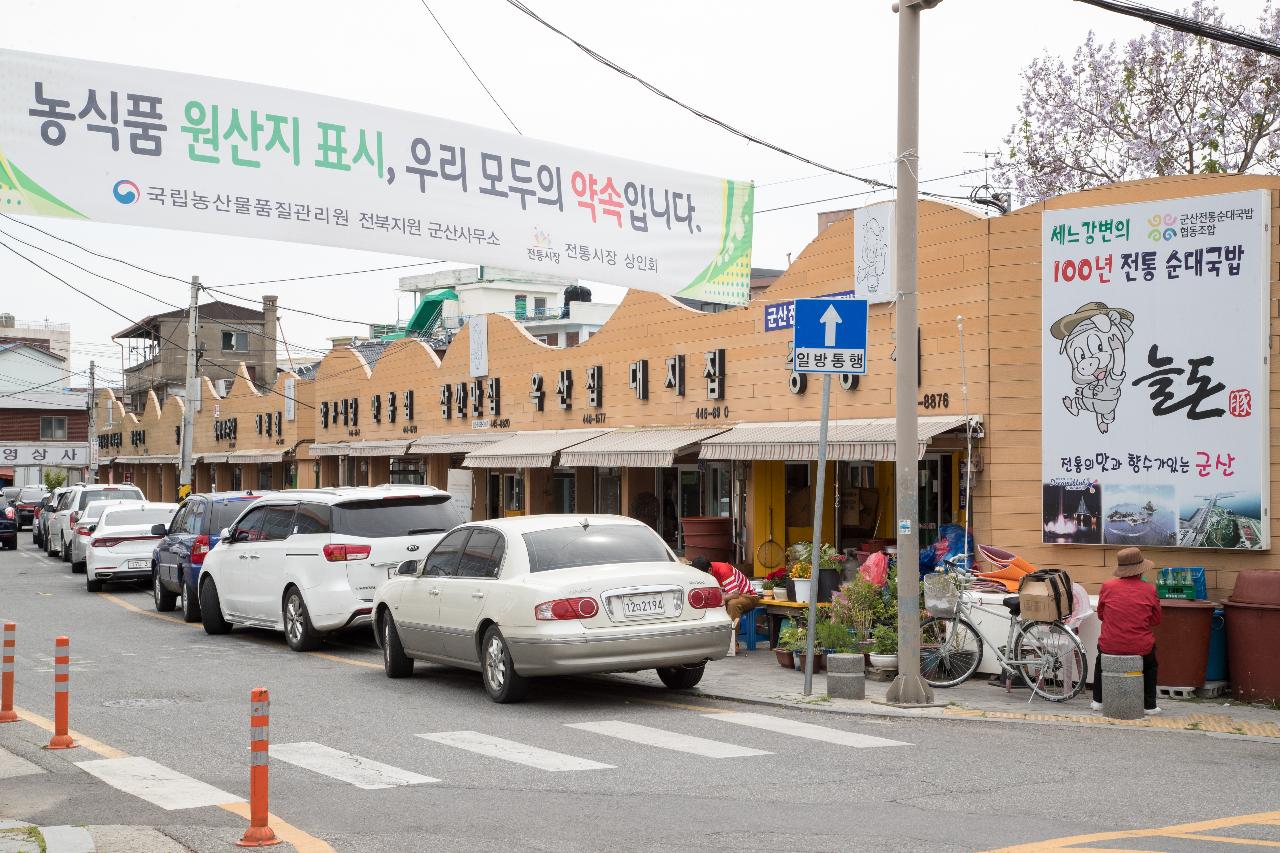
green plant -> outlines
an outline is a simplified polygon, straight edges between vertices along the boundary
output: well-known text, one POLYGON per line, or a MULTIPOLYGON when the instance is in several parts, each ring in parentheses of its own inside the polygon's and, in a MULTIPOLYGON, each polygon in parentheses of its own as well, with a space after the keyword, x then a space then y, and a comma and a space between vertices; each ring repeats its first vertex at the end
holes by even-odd
POLYGON ((881 590, 865 578, 859 577, 853 581, 843 584, 833 596, 830 611, 832 621, 866 636, 876 623, 876 616, 883 606, 881 590))
POLYGON ((46 488, 52 491, 63 486, 66 482, 67 478, 66 472, 61 469, 49 468, 44 470, 42 477, 43 482, 46 488))
POLYGON ((774 581, 767 578, 761 584, 762 590, 767 591, 772 590, 775 586, 774 581))
POLYGON ((782 629, 779 634, 778 643, 778 647, 787 650, 794 652, 801 652, 805 650, 807 640, 805 630, 801 627, 793 625, 782 629))
POLYGON ((872 631, 872 646, 871 653, 888 655, 897 653, 898 645, 898 638, 896 628, 885 625, 879 625, 872 631))
POLYGON ((847 558, 844 554, 838 551, 831 545, 824 543, 820 546, 818 560, 814 559, 813 542, 797 542, 791 546, 788 552, 789 560, 794 563, 804 563, 811 566, 816 562, 820 570, 834 570, 843 568, 847 558))
POLYGON ((820 648, 842 653, 853 651, 855 646, 853 638, 845 626, 834 621, 823 621, 818 624, 816 628, 815 644, 820 648))

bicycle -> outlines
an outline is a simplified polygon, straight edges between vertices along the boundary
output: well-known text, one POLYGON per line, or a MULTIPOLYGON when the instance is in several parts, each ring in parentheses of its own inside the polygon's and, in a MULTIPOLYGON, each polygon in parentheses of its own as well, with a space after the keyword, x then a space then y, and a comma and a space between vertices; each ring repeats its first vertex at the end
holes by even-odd
POLYGON ((1021 677, 1036 696, 1055 702, 1065 702, 1077 696, 1083 688, 1087 674, 1087 657, 1081 641, 1061 620, 1024 622, 1020 616, 1018 595, 1008 596, 1001 601, 1008 614, 984 606, 965 594, 971 583, 970 576, 948 562, 946 570, 925 576, 926 608, 931 615, 921 626, 920 675, 933 687, 952 687, 964 682, 976 672, 983 659, 983 646, 990 646, 1006 677, 1021 677), (979 633, 970 618, 974 610, 1010 620, 1005 646, 996 647, 979 633))

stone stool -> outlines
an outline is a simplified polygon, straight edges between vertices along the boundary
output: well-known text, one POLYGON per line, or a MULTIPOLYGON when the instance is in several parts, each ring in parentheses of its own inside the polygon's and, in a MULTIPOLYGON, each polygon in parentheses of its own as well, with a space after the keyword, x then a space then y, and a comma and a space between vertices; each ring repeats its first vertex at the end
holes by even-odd
POLYGON ((831 654, 826 657, 827 675, 827 695, 832 698, 851 699, 865 699, 864 660, 862 654, 831 654))
POLYGON ((1094 676, 1102 678, 1103 715, 1109 718, 1130 720, 1143 718, 1143 660, 1141 656, 1101 654, 1101 672, 1094 676))

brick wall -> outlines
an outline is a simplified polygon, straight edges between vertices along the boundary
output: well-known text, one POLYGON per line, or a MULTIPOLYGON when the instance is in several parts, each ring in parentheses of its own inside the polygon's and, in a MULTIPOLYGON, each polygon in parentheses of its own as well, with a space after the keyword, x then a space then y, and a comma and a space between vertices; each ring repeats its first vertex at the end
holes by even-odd
POLYGON ((0 439, 11 441, 40 441, 40 420, 42 416, 67 417, 67 441, 76 441, 83 442, 88 440, 88 414, 82 410, 68 410, 6 409, 0 408, 0 439))

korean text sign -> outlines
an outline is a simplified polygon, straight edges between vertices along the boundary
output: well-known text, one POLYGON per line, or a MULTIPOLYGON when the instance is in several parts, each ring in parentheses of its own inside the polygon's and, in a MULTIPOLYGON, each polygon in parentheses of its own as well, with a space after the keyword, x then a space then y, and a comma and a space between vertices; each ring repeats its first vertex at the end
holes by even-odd
POLYGON ((228 80, 0 50, 0 191, 5 211, 312 243, 514 268, 604 282, 725 304, 746 304, 749 294, 754 187, 745 183, 681 172, 442 119, 345 100, 228 80))
POLYGON ((90 456, 90 449, 88 444, 0 444, 0 465, 17 466, 82 467, 89 464, 90 456))
POLYGON ((1043 541, 1056 543, 1256 549, 1269 549, 1268 295, 1270 196, 1262 190, 1231 194, 1044 212, 1042 239, 1042 391, 1043 541))

